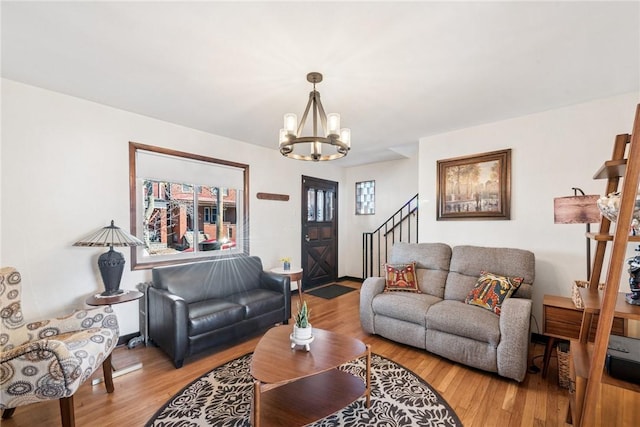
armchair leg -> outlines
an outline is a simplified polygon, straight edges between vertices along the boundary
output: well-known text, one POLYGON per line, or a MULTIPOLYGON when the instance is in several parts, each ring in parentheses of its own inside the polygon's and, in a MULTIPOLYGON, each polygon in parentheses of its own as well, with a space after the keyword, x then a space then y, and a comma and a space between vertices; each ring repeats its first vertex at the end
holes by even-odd
POLYGON ((61 417, 62 421, 62 427, 75 427, 75 419, 73 399, 73 394, 71 396, 64 398, 59 399, 61 417))
POLYGON ((11 418, 16 408, 6 408, 8 409, 4 409, 2 415, 2 419, 7 419, 11 418))
POLYGON ((106 389, 108 393, 112 393, 114 391, 114 387, 112 373, 113 375, 112 358, 112 354, 111 352, 105 360, 104 360, 102 365, 105 385, 106 389))

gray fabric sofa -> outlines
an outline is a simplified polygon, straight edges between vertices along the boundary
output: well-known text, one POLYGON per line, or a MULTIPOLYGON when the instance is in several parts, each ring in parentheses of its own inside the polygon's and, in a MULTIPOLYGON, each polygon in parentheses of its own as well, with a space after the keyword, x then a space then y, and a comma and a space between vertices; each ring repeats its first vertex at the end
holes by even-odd
POLYGON ((535 272, 535 258, 532 252, 519 249, 466 246, 451 247, 441 243, 421 243, 417 244, 397 243, 391 248, 389 264, 416 263, 416 278, 422 293, 398 292, 384 292, 385 282, 384 277, 369 277, 362 283, 360 299, 360 318, 363 329, 367 332, 422 349, 469 366, 496 373, 519 382, 525 378, 527 367, 532 288, 535 272), (504 301, 500 316, 487 309, 464 303, 466 296, 473 288, 482 270, 509 277, 523 277, 524 281, 513 296, 504 301))
POLYGON ((176 368, 180 368, 186 358, 209 348, 219 346, 268 328, 278 323, 288 323, 290 316, 290 277, 264 271, 259 257, 240 257, 153 268, 151 285, 148 289, 148 308, 149 338, 171 357, 176 368))

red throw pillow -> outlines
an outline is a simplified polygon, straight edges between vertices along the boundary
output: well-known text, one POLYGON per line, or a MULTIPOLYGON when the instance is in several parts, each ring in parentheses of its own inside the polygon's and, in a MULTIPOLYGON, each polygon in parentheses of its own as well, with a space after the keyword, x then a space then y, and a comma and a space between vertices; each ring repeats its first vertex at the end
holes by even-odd
POLYGON ((421 293, 418 284, 415 268, 415 263, 408 264, 401 264, 397 265, 385 264, 386 280, 384 292, 404 291, 408 292, 421 293))

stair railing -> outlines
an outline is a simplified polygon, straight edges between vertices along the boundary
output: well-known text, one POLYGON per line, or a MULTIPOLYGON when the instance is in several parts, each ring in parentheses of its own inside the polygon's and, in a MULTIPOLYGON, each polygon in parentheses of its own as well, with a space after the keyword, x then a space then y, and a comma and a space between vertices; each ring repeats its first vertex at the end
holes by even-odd
POLYGON ((388 252, 392 245, 397 242, 405 242, 409 243, 418 241, 418 193, 398 210, 386 221, 373 232, 363 232, 363 279, 374 276, 381 276, 382 266, 387 262, 388 252))

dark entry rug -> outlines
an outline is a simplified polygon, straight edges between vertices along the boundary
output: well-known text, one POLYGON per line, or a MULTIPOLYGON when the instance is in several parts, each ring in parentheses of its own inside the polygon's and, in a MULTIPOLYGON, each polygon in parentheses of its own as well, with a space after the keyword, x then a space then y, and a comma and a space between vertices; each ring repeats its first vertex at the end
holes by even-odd
MULTIPOLYGON (((336 426, 463 426, 458 417, 445 400, 422 379, 410 371, 393 361, 376 354, 372 354, 371 377, 371 406, 367 410, 364 396, 342 410, 312 424, 313 427, 336 426)), ((147 422, 146 427, 161 427, 236 426, 241 427, 250 426, 251 405, 253 390, 253 380, 250 374, 251 353, 221 365, 188 385, 172 398, 147 422)), ((338 368, 359 376, 364 380, 366 369, 366 358, 361 358, 338 368)))
POLYGON ((305 293, 326 299, 332 299, 339 296, 356 290, 357 289, 345 286, 335 283, 307 291, 305 293))

